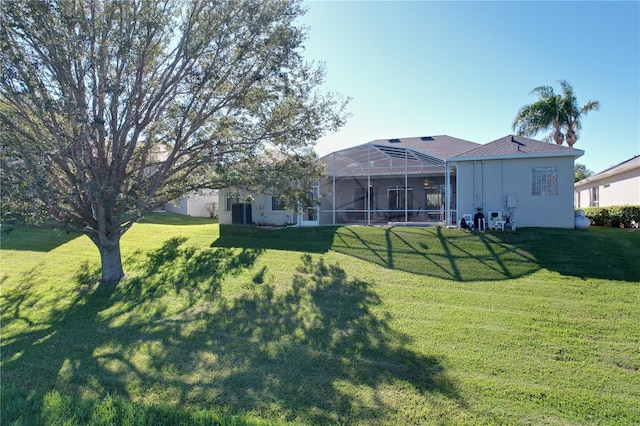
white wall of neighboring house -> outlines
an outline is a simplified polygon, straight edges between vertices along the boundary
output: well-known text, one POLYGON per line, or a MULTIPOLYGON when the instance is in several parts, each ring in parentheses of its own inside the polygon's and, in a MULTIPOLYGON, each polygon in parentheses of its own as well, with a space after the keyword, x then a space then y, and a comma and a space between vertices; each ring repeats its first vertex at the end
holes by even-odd
POLYGON ((187 215, 195 217, 211 217, 211 209, 214 204, 216 212, 219 212, 219 201, 218 190, 211 190, 196 194, 191 194, 179 199, 165 205, 165 211, 171 213, 175 213, 187 215))
POLYGON ((618 165, 583 180, 579 182, 575 183, 574 200, 576 208, 601 206, 602 207, 618 205, 640 205, 640 155, 632 158, 618 165))
POLYGON ((543 227, 574 228, 574 208, 572 199, 574 176, 574 157, 535 157, 530 159, 497 159, 493 160, 461 161, 457 163, 457 209, 459 218, 464 214, 474 214, 478 206, 482 208, 486 218, 491 211, 500 211, 505 217, 509 212, 507 203, 508 199, 515 207, 513 211, 513 219, 518 227, 543 227), (533 169, 557 170, 557 192, 552 195, 533 195, 533 169))

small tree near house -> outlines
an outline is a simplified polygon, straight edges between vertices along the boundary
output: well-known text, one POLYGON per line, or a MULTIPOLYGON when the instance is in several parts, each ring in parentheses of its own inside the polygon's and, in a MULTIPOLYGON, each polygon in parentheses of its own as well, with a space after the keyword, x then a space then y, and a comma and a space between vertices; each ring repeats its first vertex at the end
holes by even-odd
POLYGON ((214 202, 210 202, 212 203, 207 203, 205 207, 207 210, 209 214, 211 219, 217 219, 218 217, 218 203, 214 202))

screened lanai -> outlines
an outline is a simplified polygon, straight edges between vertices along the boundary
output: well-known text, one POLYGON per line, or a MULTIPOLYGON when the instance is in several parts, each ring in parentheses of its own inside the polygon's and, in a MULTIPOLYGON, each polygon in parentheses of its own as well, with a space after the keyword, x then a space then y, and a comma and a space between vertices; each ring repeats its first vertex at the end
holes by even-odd
POLYGON ((319 212, 319 224, 363 224, 414 223, 446 225, 456 223, 457 218, 455 200, 456 179, 454 166, 448 162, 447 158, 477 146, 475 143, 444 136, 379 140, 332 153, 320 159, 325 165, 328 177, 320 185, 321 202, 319 212))

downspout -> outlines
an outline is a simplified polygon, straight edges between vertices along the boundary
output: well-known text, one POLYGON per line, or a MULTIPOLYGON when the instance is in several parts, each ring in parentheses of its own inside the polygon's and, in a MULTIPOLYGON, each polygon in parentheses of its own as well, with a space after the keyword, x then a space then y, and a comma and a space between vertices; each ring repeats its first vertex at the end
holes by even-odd
POLYGON ((501 204, 502 202, 501 207, 504 213, 506 210, 506 201, 504 191, 504 160, 502 159, 500 160, 501 164, 501 204))
POLYGON ((404 202, 405 224, 409 223, 408 222, 408 152, 405 148, 405 184, 404 182, 405 190, 405 204, 404 202))
POLYGON ((366 197, 365 197, 367 205, 367 225, 371 225, 371 202, 370 198, 371 186, 371 179, 370 170, 371 162, 370 158, 371 148, 371 144, 368 144, 367 170, 367 182, 366 197))
POLYGON ((483 159, 481 165, 482 163, 481 176, 482 176, 481 183, 482 183, 481 190, 481 203, 480 208, 481 206, 484 210, 485 204, 485 193, 484 189, 485 185, 485 179, 484 168, 485 162, 483 159))
POLYGON ((474 160, 473 163, 473 204, 475 204, 474 208, 476 205, 477 207, 477 180, 476 165, 477 161, 474 160))
POLYGON ((335 174, 336 176, 335 163, 335 155, 336 157, 335 151, 332 156, 332 225, 336 225, 336 179, 335 174))
POLYGON ((448 161, 445 161, 445 202, 446 220, 445 225, 447 226, 451 225, 451 193, 450 170, 450 166, 448 161))

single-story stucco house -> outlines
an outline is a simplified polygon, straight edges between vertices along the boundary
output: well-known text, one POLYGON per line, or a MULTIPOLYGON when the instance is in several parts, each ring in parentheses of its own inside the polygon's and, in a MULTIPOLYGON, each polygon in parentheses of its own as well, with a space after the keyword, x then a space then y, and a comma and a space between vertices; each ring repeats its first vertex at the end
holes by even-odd
POLYGON ((300 225, 417 223, 453 226, 466 214, 474 214, 478 208, 482 209, 489 225, 508 217, 520 227, 529 226, 574 228, 573 190, 574 176, 574 160, 582 155, 584 151, 521 137, 509 135, 486 144, 481 144, 444 135, 378 140, 331 153, 319 159, 326 166, 327 176, 315 187, 313 196, 319 200, 318 204, 299 215, 279 209, 273 197, 253 195, 250 221, 236 209, 235 220, 233 214, 234 204, 241 204, 245 194, 233 189, 221 190, 220 224, 260 222, 274 224, 294 223, 300 225))
POLYGON ((176 213, 196 217, 217 217, 219 208, 218 190, 210 190, 197 193, 189 194, 185 196, 164 205, 165 211, 169 213, 176 213))
POLYGON ((590 207, 600 207, 628 205, 640 205, 640 154, 633 157, 594 175, 575 183, 575 198, 574 203, 577 208, 590 207))

